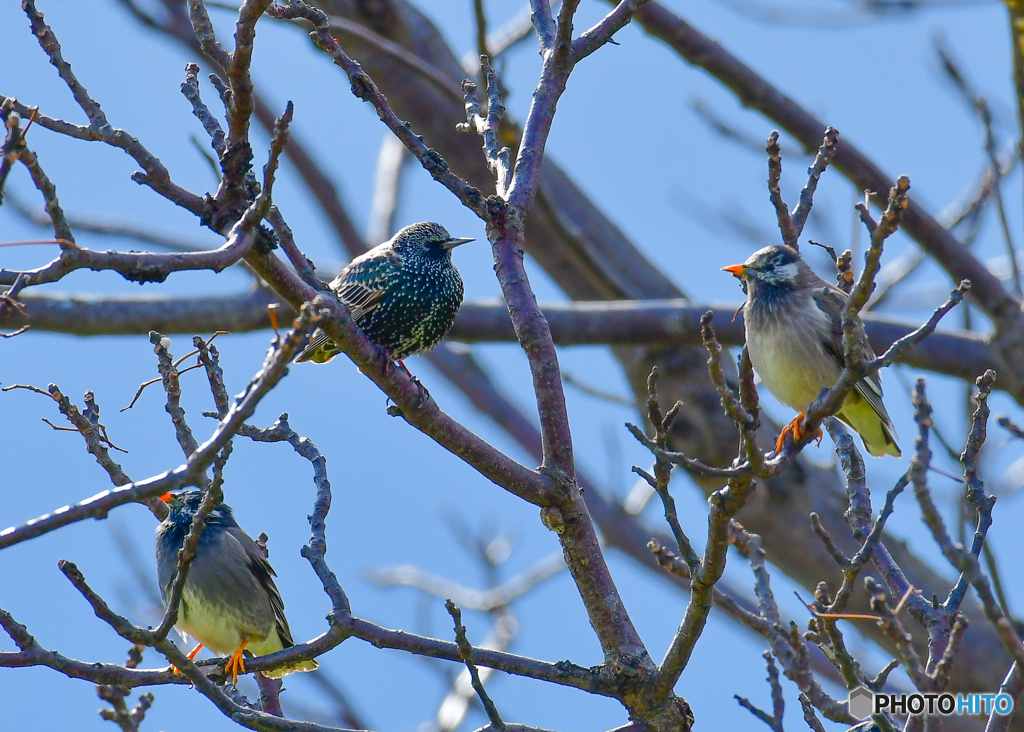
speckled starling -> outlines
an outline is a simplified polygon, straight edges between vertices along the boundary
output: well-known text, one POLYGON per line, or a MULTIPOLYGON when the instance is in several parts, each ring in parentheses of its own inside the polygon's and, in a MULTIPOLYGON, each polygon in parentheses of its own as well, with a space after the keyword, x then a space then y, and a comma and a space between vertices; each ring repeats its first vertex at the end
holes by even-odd
MULTIPOLYGON (((284 610, 284 603, 273 580, 274 572, 265 556, 253 540, 236 522, 229 505, 221 503, 209 514, 183 589, 176 626, 183 636, 194 638, 200 644, 188 655, 191 660, 203 646, 220 655, 232 654, 226 669, 237 683, 238 672, 245 672, 243 652, 266 655, 294 645, 284 610)), ((159 585, 166 605, 177 567, 179 552, 205 494, 199 490, 187 490, 162 496, 170 509, 169 516, 156 528, 156 554, 159 585)), ((307 660, 266 672, 267 677, 278 678, 296 671, 313 671, 319 666, 315 660, 307 660)))
MULTIPOLYGON (((355 322, 371 341, 387 350, 393 360, 400 362, 408 356, 427 351, 436 346, 448 332, 462 302, 464 290, 463 283, 451 257, 452 248, 473 240, 452 237, 443 226, 432 222, 421 222, 403 228, 391 239, 353 260, 328 286, 348 309, 355 322)), ((340 353, 340 348, 320 329, 314 332, 309 344, 294 361, 325 363, 340 353)))

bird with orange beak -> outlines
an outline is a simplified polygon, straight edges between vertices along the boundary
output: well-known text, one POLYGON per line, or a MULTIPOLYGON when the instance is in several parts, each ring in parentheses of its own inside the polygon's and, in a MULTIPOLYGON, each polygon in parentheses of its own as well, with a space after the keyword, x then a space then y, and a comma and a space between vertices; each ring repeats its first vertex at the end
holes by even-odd
MULTIPOLYGON (((237 684, 238 673, 245 673, 244 654, 266 655, 294 645, 284 610, 283 600, 273 580, 275 573, 263 553, 253 540, 235 521, 231 508, 221 502, 209 514, 182 592, 176 627, 183 636, 194 638, 200 644, 187 656, 192 660, 203 646, 219 655, 231 655, 225 670, 237 684)), ((171 511, 156 530, 156 552, 158 579, 164 603, 168 602, 178 563, 178 555, 204 496, 202 490, 187 490, 161 496, 171 511)), ((267 677, 278 678, 296 671, 313 671, 319 666, 315 660, 307 660, 266 672, 267 677)))
MULTIPOLYGON (((788 246, 773 245, 756 251, 745 263, 722 268, 742 280, 747 297, 743 307, 747 350, 753 367, 769 391, 781 402, 800 412, 780 433, 775 450, 781 450, 787 433, 801 440, 800 424, 808 407, 824 389, 831 388, 838 380, 845 366, 842 325, 847 296, 843 291, 819 278, 801 258, 798 251, 788 246)), ((894 427, 883 403, 881 381, 876 373, 858 381, 835 416, 860 435, 868 452, 877 457, 886 455, 901 456, 894 427)), ((857 338, 869 357, 874 358, 862 323, 858 317, 856 324, 857 338)))

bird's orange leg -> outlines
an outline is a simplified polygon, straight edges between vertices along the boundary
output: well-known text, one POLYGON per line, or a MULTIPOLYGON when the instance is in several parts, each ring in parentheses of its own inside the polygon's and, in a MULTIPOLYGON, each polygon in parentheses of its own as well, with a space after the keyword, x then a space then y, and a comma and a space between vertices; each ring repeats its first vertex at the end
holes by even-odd
MULTIPOLYGON (((801 428, 802 421, 807 413, 802 411, 782 429, 777 440, 775 448, 775 453, 781 453, 787 436, 792 435, 794 443, 800 442, 805 436, 801 428)), ((820 426, 815 434, 816 444, 820 444, 823 436, 820 426)))
POLYGON ((237 684, 238 673, 246 673, 243 655, 244 650, 249 641, 246 637, 234 652, 225 667, 225 672, 230 673, 234 684, 237 684))
MULTIPOLYGON (((203 643, 199 643, 187 656, 190 661, 193 660, 198 653, 203 647, 203 643)), ((171 668, 174 674, 180 675, 180 671, 177 667, 172 664, 171 668)))

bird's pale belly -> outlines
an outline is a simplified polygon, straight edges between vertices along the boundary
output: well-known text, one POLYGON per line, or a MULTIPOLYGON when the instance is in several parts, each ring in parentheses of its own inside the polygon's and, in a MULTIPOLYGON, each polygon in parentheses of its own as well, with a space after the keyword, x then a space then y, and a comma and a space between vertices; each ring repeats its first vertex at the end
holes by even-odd
POLYGON ((747 346, 752 365, 766 387, 779 401, 798 411, 804 411, 818 396, 822 389, 831 387, 842 372, 821 346, 820 337, 809 328, 790 335, 776 330, 768 333, 747 332, 747 346))
POLYGON ((188 584, 183 594, 183 603, 176 626, 183 633, 201 643, 212 652, 221 655, 230 655, 239 647, 244 639, 249 638, 248 648, 257 656, 281 650, 282 646, 273 624, 261 629, 246 627, 247 623, 222 605, 214 605, 206 601, 199 595, 189 592, 188 584))

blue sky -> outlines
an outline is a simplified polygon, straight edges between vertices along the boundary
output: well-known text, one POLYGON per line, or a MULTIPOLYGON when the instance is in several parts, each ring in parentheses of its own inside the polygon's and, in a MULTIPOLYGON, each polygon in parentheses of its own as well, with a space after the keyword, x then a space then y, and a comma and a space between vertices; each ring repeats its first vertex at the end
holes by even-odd
MULTIPOLYGON (((648 256, 696 301, 738 301, 742 294, 721 266, 743 260, 756 245, 693 210, 732 212, 774 236, 774 216, 765 191, 765 159, 716 136, 689 108, 696 98, 756 138, 766 137, 773 124, 741 108, 729 92, 635 28, 576 67, 558 112, 547 150, 648 256)), ((965 3, 869 23, 825 28, 760 24, 710 0, 666 3, 857 144, 889 173, 910 175, 914 195, 936 213, 971 187, 985 166, 979 126, 940 75, 932 36, 941 32, 975 84, 990 98, 1004 142, 1017 132, 1007 21, 1001 3, 965 3)), ((401 421, 386 416, 384 395, 342 358, 325 367, 298 366, 258 408, 254 423, 267 426, 282 412, 325 453, 336 499, 328 521, 329 559, 360 615, 385 625, 449 637, 451 626, 440 599, 423 606, 411 591, 377 589, 364 578, 369 568, 409 563, 478 588, 485 579, 445 524, 453 511, 474 527, 507 531, 517 539, 506 577, 559 550, 531 507, 503 492, 401 421)), ((166 163, 175 181, 197 192, 216 185, 189 137, 204 134, 178 89, 189 54, 137 25, 116 2, 39 1, 77 74, 114 124, 133 133, 166 163)), ((99 620, 55 567, 59 557, 77 562, 95 588, 139 624, 155 620, 114 537, 129 536, 137 562, 153 575, 152 518, 143 507, 125 506, 102 522, 83 522, 0 553, 0 600, 44 645, 81 659, 123 663, 127 645, 99 620)), ((92 388, 126 472, 136 480, 178 465, 183 460, 156 386, 123 414, 139 383, 157 374, 146 337, 83 338, 31 333, 0 342, 0 382, 58 386, 76 402, 92 388)), ((379 144, 386 132, 369 106, 351 96, 346 79, 296 30, 264 19, 258 28, 253 77, 274 105, 295 101, 295 130, 337 182, 356 222, 365 229, 379 144)), ((254 445, 239 439, 226 472, 225 497, 250 535, 266 531, 295 638, 303 641, 322 632, 329 605, 298 548, 306 541, 313 490, 309 466, 284 445, 254 445)), ((110 484, 74 434, 52 431, 40 418, 59 419, 52 402, 17 390, 0 395, 6 437, 0 442, 0 525, 8 526, 101 491, 110 484)), ((28 137, 69 213, 126 221, 195 242, 218 243, 194 218, 128 180, 135 163, 111 147, 61 138, 37 127, 28 137)), ((449 684, 437 668, 417 658, 349 641, 320 661, 377 731, 408 732, 433 718, 449 684)), ((750 729, 759 724, 735 704, 734 693, 768 704, 760 641, 714 614, 677 691, 694 707, 699 729, 750 729)), ((550 660, 599 663, 600 650, 569 576, 563 572, 515 605, 519 628, 512 650, 550 660)), ((102 730, 94 687, 45 669, 0 670, 0 696, 12 728, 102 730)), ((629 466, 649 460, 621 426, 634 412, 567 389, 577 460, 608 492, 623 496, 633 484, 629 466)), ((617 702, 501 675, 491 683, 492 695, 505 719, 567 732, 613 728, 627 719, 617 702)), ((16 3, 0 6, 0 92, 75 122, 85 119, 30 34, 16 3)), ((628 608, 653 656, 660 659, 682 615, 687 596, 612 552, 608 559, 628 608)), ((304 251, 325 268, 345 262, 341 249, 287 162, 274 195, 304 251)), ((398 223, 435 219, 457 236, 484 238, 481 223, 422 170, 409 170, 398 223)), ((835 172, 823 177, 809 234, 844 249, 852 244, 856 191, 835 172)), ((197 693, 178 688, 161 689, 142 729, 181 729, 184 720, 211 732, 236 728, 197 693)), ((408 362, 445 410, 518 459, 529 459, 421 359, 408 362)), ((621 370, 606 348, 576 347, 559 352, 564 372, 606 391, 628 395, 621 370)), ((534 412, 528 367, 517 345, 493 345, 473 349, 529 415, 534 412)), ((236 394, 262 363, 269 336, 256 332, 218 340, 230 390, 236 394)), ((540 65, 532 39, 510 53, 502 68, 510 113, 523 120, 540 65)), ((420 2, 460 55, 475 46, 470 1, 420 2)), ((487 247, 470 245, 455 254, 470 301, 499 298, 487 247)), ((178 294, 238 291, 247 285, 241 272, 180 274, 145 292, 178 294)), ((964 434, 962 387, 930 377, 938 424, 956 445, 964 434)), ((1024 516, 1024 501, 1010 492, 999 501, 990 541, 1005 564, 1022 549, 1010 528, 1024 516)), ((109 273, 77 272, 40 292, 140 293, 140 288, 109 273)), ((908 495, 889 524, 922 555, 941 562, 908 495)), ((707 504, 682 477, 673 484, 685 529, 702 546, 707 504)), ((938 304, 919 294, 947 279, 929 264, 909 282, 901 314, 918 319, 938 304)), ((214 427, 200 412, 212 403, 199 371, 183 376, 185 409, 200 439, 214 427)), ((907 453, 913 431, 909 399, 892 373, 884 375, 888 403, 907 453)), ((1002 479, 1021 450, 993 429, 988 472, 996 490, 1014 487, 1002 479)), ((808 162, 783 135, 785 197, 794 201, 808 162)), ((0 249, 0 267, 35 268, 54 255, 46 246, 0 249)), ((314 709, 327 708, 311 682, 299 675, 288 677, 286 698, 314 709)), ((870 461, 871 487, 884 492, 906 466, 906 459, 870 461)), ((16 241, 44 234, 0 207, 0 239, 16 241)), ((1020 175, 1004 185, 1013 231, 1020 245, 1022 230, 1020 175)), ((986 259, 1004 252, 992 215, 976 247, 986 259)), ((527 263, 541 302, 565 298, 537 266, 527 263)), ((9 193, 38 207, 37 195, 21 169, 8 182, 9 193)), ((777 571, 774 590, 791 618, 806 618, 777 571)), ((519 3, 486 3, 492 28, 519 12, 519 3)), ((584 0, 576 27, 584 28, 606 12, 606 4, 584 0)), ((1005 574, 1012 608, 1024 608, 1024 576, 1005 574)), ((465 614, 471 640, 478 643, 491 627, 487 616, 465 614)), ((784 681, 791 729, 801 728, 795 686, 784 681)), ((82 234, 80 244, 99 249, 125 247, 123 241, 82 234)), ((726 577, 749 588, 749 570, 733 556, 726 577)), ((958 491, 955 482, 933 475, 935 493, 946 501, 958 491)), ((850 635, 873 671, 886 661, 850 635)), ((827 463, 834 457, 828 439, 808 456, 827 463)), ((215 11, 222 40, 230 39, 232 18, 215 11)), ((998 396, 992 410, 1020 415, 1015 405, 998 396)), ((265 135, 255 133, 258 165, 265 159, 265 135)), ((176 336, 171 351, 182 356, 191 341, 176 336)), ((471 712, 468 730, 486 723, 480 712, 471 712)), ((644 518, 660 530, 658 510, 652 506, 644 518)), ((789 411, 767 399, 768 410, 788 419, 789 411)), ((899 234, 888 257, 909 246, 899 234)), ((164 665, 153 651, 143 665, 164 665)))

